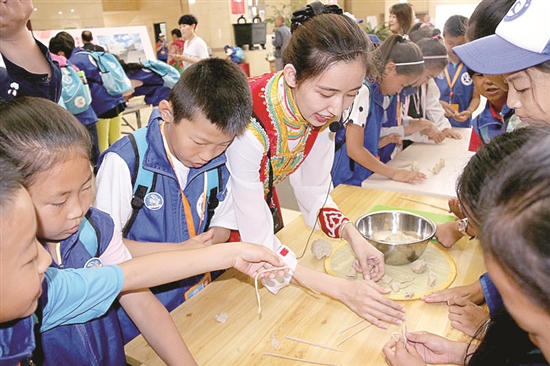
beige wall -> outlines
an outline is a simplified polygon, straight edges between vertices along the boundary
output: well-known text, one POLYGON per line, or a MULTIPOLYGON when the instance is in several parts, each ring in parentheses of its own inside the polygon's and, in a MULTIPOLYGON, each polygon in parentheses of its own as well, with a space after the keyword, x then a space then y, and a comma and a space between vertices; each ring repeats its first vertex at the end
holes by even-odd
MULTIPOLYGON (((213 57, 224 57, 223 45, 234 45, 233 29, 232 24, 237 23, 238 15, 231 15, 230 0, 194 0, 194 4, 187 0, 86 0, 68 1, 34 0, 36 10, 31 17, 33 28, 37 30, 128 26, 146 25, 151 43, 154 47, 155 36, 152 24, 166 22, 167 31, 178 27, 177 21, 181 15, 188 13, 194 14, 198 19, 197 34, 204 39, 211 48, 213 57)), ((339 5, 359 18, 366 19, 368 15, 387 20, 387 9, 400 0, 339 0, 339 5)), ((258 75, 269 71, 269 64, 266 58, 271 49, 271 35, 273 31, 272 25, 268 24, 267 31, 266 50, 261 49, 251 51, 245 50, 245 62, 249 62, 251 75, 258 75)), ((481 0, 415 0, 411 2, 419 13, 429 12, 434 17, 436 5, 463 3, 476 4, 481 0)), ((274 5, 280 8, 282 3, 293 4, 294 9, 307 2, 305 0, 259 0, 258 4, 274 5)), ((266 17, 272 16, 272 8, 266 5, 266 17)), ((250 13, 244 16, 251 20, 250 13)))

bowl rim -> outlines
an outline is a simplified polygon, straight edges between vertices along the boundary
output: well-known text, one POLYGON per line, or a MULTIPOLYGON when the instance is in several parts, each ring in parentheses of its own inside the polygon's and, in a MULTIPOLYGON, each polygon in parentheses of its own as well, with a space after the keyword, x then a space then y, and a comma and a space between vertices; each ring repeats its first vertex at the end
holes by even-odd
POLYGON ((402 210, 383 210, 381 211, 377 211, 368 213, 361 216, 356 220, 354 226, 361 234, 364 238, 368 240, 372 240, 383 244, 394 245, 407 245, 420 243, 425 241, 428 242, 434 237, 436 230, 436 224, 431 220, 421 215, 406 211, 402 210), (372 216, 377 214, 381 214, 384 213, 396 213, 405 214, 419 218, 420 218, 426 221, 431 225, 432 231, 430 235, 426 238, 411 242, 405 243, 394 243, 381 240, 377 240, 372 238, 367 238, 367 236, 361 233, 358 226, 359 222, 366 217, 372 216))

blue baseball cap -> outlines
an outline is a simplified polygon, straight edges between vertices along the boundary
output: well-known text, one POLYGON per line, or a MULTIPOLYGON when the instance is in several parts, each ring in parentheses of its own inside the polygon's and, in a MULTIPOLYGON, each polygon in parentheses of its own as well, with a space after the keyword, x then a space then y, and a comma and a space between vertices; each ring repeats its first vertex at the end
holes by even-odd
POLYGON ((550 60, 550 4, 550 0, 517 0, 496 29, 495 35, 488 36, 453 48, 453 52, 458 55, 463 63, 469 68, 479 73, 486 74, 504 74, 523 70, 550 60))

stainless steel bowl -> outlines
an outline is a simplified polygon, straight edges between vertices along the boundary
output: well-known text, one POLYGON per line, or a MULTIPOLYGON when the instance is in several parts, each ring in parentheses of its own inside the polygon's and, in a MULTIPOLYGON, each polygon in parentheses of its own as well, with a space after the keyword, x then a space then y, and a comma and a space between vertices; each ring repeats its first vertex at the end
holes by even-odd
POLYGON ((364 215, 357 220, 355 225, 359 232, 374 246, 384 254, 385 258, 385 263, 389 265, 402 265, 413 262, 419 258, 425 250, 429 241, 435 235, 436 225, 430 220, 418 215, 402 211, 382 211, 364 215), (403 240, 396 240, 396 236, 402 236, 402 233, 411 238, 398 238, 403 240))

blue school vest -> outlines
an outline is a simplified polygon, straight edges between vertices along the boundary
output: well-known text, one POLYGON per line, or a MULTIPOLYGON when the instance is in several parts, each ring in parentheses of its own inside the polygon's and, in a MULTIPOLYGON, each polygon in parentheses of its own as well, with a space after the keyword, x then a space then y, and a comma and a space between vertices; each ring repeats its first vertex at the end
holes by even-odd
MULTIPOLYGON (((334 186, 341 184, 360 186, 363 180, 369 177, 373 172, 356 163, 347 156, 346 142, 342 142, 345 136, 345 128, 341 128, 336 134, 336 145, 337 149, 331 173, 334 186)), ((379 85, 376 81, 372 85, 365 81, 364 84, 369 88, 370 92, 369 112, 366 123, 364 127, 364 141, 363 146, 375 156, 378 156, 378 147, 384 115, 383 101, 384 97, 379 89, 379 85)))
MULTIPOLYGON (((140 169, 130 138, 126 136, 111 146, 105 153, 113 152, 122 157, 128 166, 131 175, 135 174, 136 168, 155 173, 153 190, 144 197, 145 204, 138 212, 134 222, 126 235, 128 239, 145 242, 161 242, 180 243, 190 238, 189 234, 178 182, 174 171, 166 155, 160 129, 161 117, 158 109, 154 109, 152 113, 146 130, 137 130, 134 135, 144 131, 147 144, 146 152, 140 169)), ((227 193, 226 186, 229 179, 229 174, 225 165, 226 157, 224 153, 198 169, 190 169, 184 193, 190 203, 196 233, 204 233, 208 220, 208 210, 204 202, 209 202, 209 196, 210 190, 207 190, 207 198, 203 198, 205 179, 209 171, 216 170, 221 172, 218 176, 220 188, 217 193, 217 200, 223 201, 227 193), (203 213, 205 217, 201 220, 199 216, 199 212, 203 213)), ((150 289, 170 312, 185 301, 185 293, 202 280, 205 275, 199 275, 150 289)), ((124 311, 120 308, 119 313, 125 344, 140 333, 124 311)), ((104 153, 98 161, 99 167, 103 159, 104 153)))
POLYGON ((32 315, 25 318, 18 319, 0 324, 0 365, 5 366, 15 366, 19 365, 24 366, 29 365, 28 361, 32 354, 35 347, 35 340, 33 332, 34 323, 32 315))
POLYGON ((91 56, 81 48, 75 48, 69 60, 72 63, 85 73, 90 89, 92 96, 92 103, 91 105, 97 116, 100 116, 121 104, 125 103, 125 100, 121 94, 116 96, 110 95, 102 83, 98 67, 90 61, 91 56))
MULTIPOLYGON (((99 366, 116 365, 124 366, 126 363, 121 328, 117 317, 115 304, 102 316, 85 323, 59 326, 36 335, 41 339, 37 343, 36 358, 43 366, 52 365, 95 365, 99 366)), ((98 258, 107 248, 111 241, 114 230, 114 223, 108 214, 92 207, 87 213, 80 226, 78 232, 67 239, 61 242, 61 248, 62 268, 85 268, 92 258, 98 258)), ((48 301, 48 292, 44 291, 39 303, 39 309, 43 309, 48 301)), ((52 267, 60 268, 57 264, 52 263, 52 267)))
MULTIPOLYGON (((477 117, 472 120, 472 127, 477 134, 486 145, 490 140, 497 136, 506 132, 507 127, 507 123, 494 118, 492 108, 488 100, 485 107, 485 108, 477 117)), ((502 109, 500 116, 507 116, 512 110, 505 104, 502 109)))
MULTIPOLYGON (((468 74, 466 65, 463 65, 452 90, 453 92, 452 101, 450 97, 450 86, 447 80, 444 71, 434 79, 440 91, 440 100, 444 101, 451 104, 458 104, 460 112, 465 110, 469 105, 472 98, 474 87, 472 79, 468 74)), ((469 128, 471 125, 471 118, 464 122, 457 122, 452 117, 448 117, 452 127, 456 127, 469 128)), ((451 81, 453 80, 460 63, 456 66, 449 62, 447 68, 451 81)))

